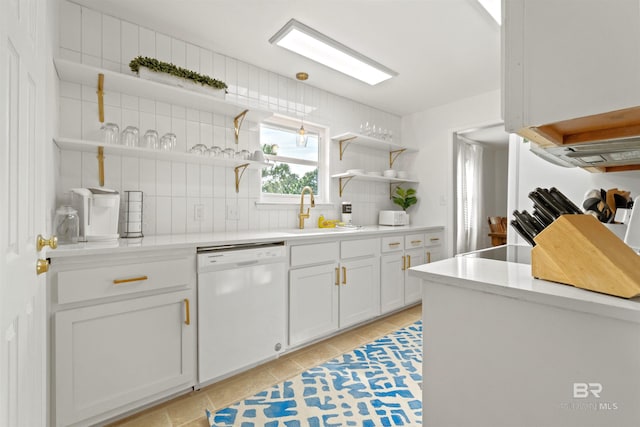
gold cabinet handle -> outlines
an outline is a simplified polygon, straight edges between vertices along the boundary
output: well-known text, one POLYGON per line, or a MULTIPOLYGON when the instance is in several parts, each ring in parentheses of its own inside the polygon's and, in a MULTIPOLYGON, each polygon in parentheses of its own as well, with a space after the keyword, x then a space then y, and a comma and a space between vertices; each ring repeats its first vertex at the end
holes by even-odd
POLYGON ((342 268, 343 276, 342 284, 346 285, 347 283, 347 272, 346 267, 343 266, 342 268))
POLYGON ((45 246, 49 246, 52 249, 56 249, 58 245, 58 241, 56 236, 55 235, 51 236, 48 240, 43 237, 40 233, 37 237, 36 242, 36 248, 39 253, 45 246))
POLYGON ((132 278, 122 279, 114 279, 112 284, 116 285, 133 282, 140 281, 144 281, 148 280, 148 276, 144 275, 146 276, 141 276, 132 278))
POLYGON ((411 256, 409 255, 407 255, 407 260, 408 260, 407 264, 408 264, 407 268, 411 268, 411 256))
POLYGON ((411 244, 416 245, 417 245, 422 243, 422 240, 413 240, 412 239, 411 244))
POLYGON ((434 242, 432 241, 437 241, 441 240, 437 237, 431 237, 430 240, 430 241, 434 242))
POLYGON ((431 252, 427 251, 426 253, 427 263, 431 263, 431 252))
POLYGON ((47 259, 38 259, 36 265, 36 271, 37 275, 39 275, 47 272, 49 268, 49 260, 47 259))
POLYGON ((406 256, 403 255, 402 258, 402 271, 406 270, 406 256))
POLYGON ((336 267, 335 270, 336 276, 335 285, 338 286, 339 286, 340 282, 340 271, 338 267, 336 267))
POLYGON ((388 246, 391 247, 399 246, 400 244, 400 242, 392 242, 394 243, 389 243, 388 246))
POLYGON ((185 307, 185 317, 186 315, 185 322, 183 322, 187 325, 190 325, 190 302, 188 298, 186 298, 184 299, 185 307))

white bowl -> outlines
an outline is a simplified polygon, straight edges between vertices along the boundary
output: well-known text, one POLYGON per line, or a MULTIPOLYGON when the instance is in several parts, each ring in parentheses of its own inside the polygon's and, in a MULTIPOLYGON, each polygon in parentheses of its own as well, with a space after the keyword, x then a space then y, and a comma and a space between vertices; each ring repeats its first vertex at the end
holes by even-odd
POLYGON ((397 178, 404 179, 408 179, 408 172, 406 171, 398 171, 397 174, 397 178))
POLYGON ((348 169, 346 172, 349 174, 357 175, 360 174, 364 174, 364 169, 348 169))
POLYGON ((384 176, 390 178, 395 178, 397 174, 397 173, 395 170, 391 169, 387 170, 386 169, 383 173, 384 176))

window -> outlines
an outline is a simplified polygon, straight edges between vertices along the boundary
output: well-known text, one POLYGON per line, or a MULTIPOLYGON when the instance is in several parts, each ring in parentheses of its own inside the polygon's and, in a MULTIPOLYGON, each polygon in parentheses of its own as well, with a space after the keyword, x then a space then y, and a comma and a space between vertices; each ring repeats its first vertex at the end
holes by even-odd
POLYGON ((260 144, 264 153, 272 165, 263 169, 261 183, 263 199, 289 200, 292 195, 299 196, 305 186, 311 187, 315 195, 321 195, 323 172, 322 149, 321 144, 323 129, 306 123, 304 126, 308 136, 307 147, 296 147, 296 136, 301 122, 282 118, 272 123, 262 124, 260 128, 260 144))

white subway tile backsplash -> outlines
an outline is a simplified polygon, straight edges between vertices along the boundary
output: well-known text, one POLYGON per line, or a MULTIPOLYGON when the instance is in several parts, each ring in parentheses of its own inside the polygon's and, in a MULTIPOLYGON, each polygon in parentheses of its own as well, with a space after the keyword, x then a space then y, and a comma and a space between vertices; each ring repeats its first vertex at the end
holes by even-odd
POLYGON ((171 196, 176 197, 182 197, 186 196, 186 164, 181 162, 171 162, 171 196))
POLYGON ((199 198, 201 194, 200 193, 200 164, 186 164, 186 196, 192 198, 199 198))
MULTIPOLYGON (((61 4, 59 57, 129 74, 128 62, 138 55, 154 57, 225 81, 229 86, 229 100, 248 106, 272 110, 298 119, 304 114, 306 120, 331 126, 332 134, 352 130, 357 131, 361 122, 369 121, 393 130, 397 141, 400 124, 398 117, 296 81, 293 76, 282 76, 167 35, 84 8, 63 0, 61 4)), ((145 235, 176 233, 292 228, 297 226, 297 206, 287 205, 255 208, 261 194, 261 171, 247 169, 240 183, 240 193, 235 192, 234 168, 109 155, 105 162, 107 185, 120 190, 142 190, 145 195, 145 217, 143 227, 145 235), (237 207, 239 220, 227 220, 227 205, 237 207), (203 205, 202 221, 196 221, 194 217, 194 205, 203 205)), ((160 136, 172 131, 178 138, 177 152, 184 152, 197 143, 253 152, 260 147, 259 126, 246 120, 241 130, 238 144, 234 144, 233 117, 108 91, 105 98, 105 120, 119 124, 121 130, 128 125, 138 126, 141 136, 148 129, 156 129, 160 136)), ((94 140, 100 139, 95 86, 78 86, 61 81, 59 127, 61 136, 94 140)), ((387 184, 350 183, 341 199, 337 195, 336 182, 330 181, 332 195, 337 207, 342 200, 352 200, 359 223, 376 223, 378 209, 390 207, 387 184)), ((58 191, 65 191, 64 187, 97 186, 97 161, 94 154, 63 151, 61 155, 58 191)), ((350 168, 363 168, 367 170, 385 170, 387 156, 351 147, 341 163, 338 159, 335 143, 331 146, 331 174, 350 168)), ((314 208, 306 227, 315 227, 319 214, 339 218, 339 207, 322 209, 314 208)))
POLYGON ((171 234, 181 234, 186 233, 187 210, 186 197, 171 197, 172 204, 171 219, 172 219, 171 228, 171 234))
POLYGON ((121 21, 113 17, 106 15, 102 15, 102 54, 103 60, 110 61, 119 65, 121 60, 121 21))
POLYGON ((200 196, 203 198, 212 198, 214 194, 213 193, 213 173, 214 167, 209 165, 201 165, 200 168, 200 182, 199 180, 200 196))
POLYGON ((171 42, 171 38, 168 36, 160 33, 156 33, 156 51, 154 57, 161 61, 168 62, 172 62, 171 42))
POLYGON ((128 65, 130 61, 139 55, 139 27, 136 25, 122 20, 121 25, 121 30, 120 61, 123 66, 123 72, 132 73, 128 65))
POLYGON ((141 190, 140 179, 140 159, 133 157, 122 157, 122 164, 121 168, 122 172, 121 183, 123 191, 137 191, 141 190))
POLYGON ((77 52, 81 52, 82 31, 82 14, 80 6, 63 0, 59 5, 59 37, 60 47, 77 52))
POLYGON ((156 227, 156 234, 162 235, 163 234, 170 234, 172 231, 172 198, 169 196, 157 196, 156 199, 156 213, 155 217, 156 227))
POLYGON ((99 59, 102 58, 102 21, 100 13, 83 7, 81 13, 81 32, 82 36, 81 45, 81 51, 83 54, 90 55, 99 59))
POLYGON ((154 31, 141 27, 139 27, 139 55, 152 58, 156 57, 156 35, 154 31))
POLYGON ((172 196, 172 171, 171 162, 162 160, 156 161, 156 196, 172 196))
POLYGON ((143 193, 143 234, 148 236, 157 234, 156 231, 156 197, 148 194, 149 193, 143 193))
POLYGON ((156 171, 157 161, 150 159, 140 159, 140 190, 147 194, 151 196, 157 196, 157 176, 156 171))
POLYGON ((197 72, 201 73, 200 68, 200 49, 199 47, 189 43, 186 43, 186 55, 185 68, 197 72))
POLYGON ((200 73, 214 78, 213 73, 213 53, 209 50, 203 48, 199 48, 199 55, 200 73))
POLYGON ((179 67, 186 68, 186 46, 185 42, 172 38, 171 41, 171 58, 170 62, 179 67))

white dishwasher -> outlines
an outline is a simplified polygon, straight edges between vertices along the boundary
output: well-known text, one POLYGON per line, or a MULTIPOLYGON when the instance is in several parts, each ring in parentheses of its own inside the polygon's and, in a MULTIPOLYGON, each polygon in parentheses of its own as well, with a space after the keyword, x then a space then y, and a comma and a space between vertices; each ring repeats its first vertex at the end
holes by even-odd
POLYGON ((236 245, 199 248, 197 260, 198 276, 198 382, 202 384, 274 357, 285 349, 287 301, 286 249, 283 242, 275 243, 236 245))

